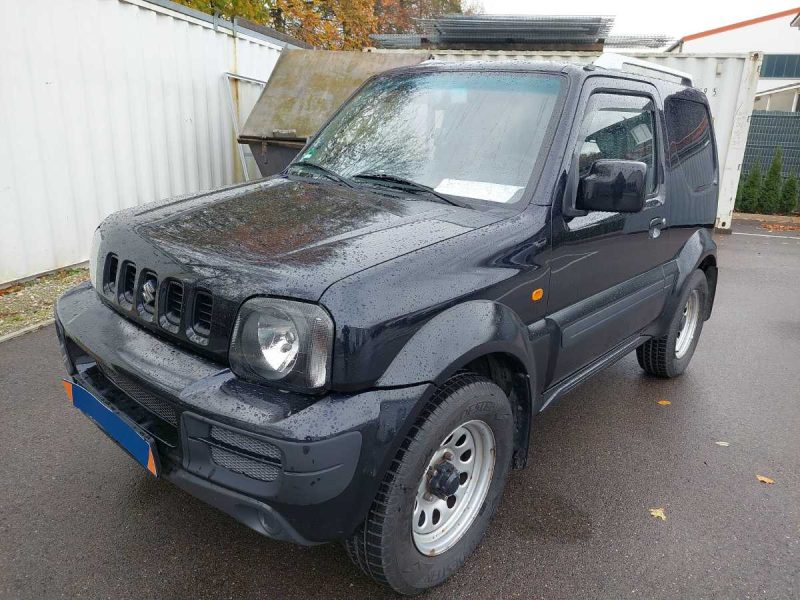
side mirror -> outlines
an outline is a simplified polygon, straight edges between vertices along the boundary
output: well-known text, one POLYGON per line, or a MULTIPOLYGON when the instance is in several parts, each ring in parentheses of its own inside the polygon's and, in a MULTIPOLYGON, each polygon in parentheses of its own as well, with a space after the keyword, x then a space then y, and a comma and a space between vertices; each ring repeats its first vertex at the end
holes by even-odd
POLYGON ((592 165, 589 173, 580 178, 576 201, 576 209, 587 211, 619 212, 632 213, 640 211, 644 208, 647 166, 645 163, 637 161, 610 159, 601 159, 595 161, 592 165))

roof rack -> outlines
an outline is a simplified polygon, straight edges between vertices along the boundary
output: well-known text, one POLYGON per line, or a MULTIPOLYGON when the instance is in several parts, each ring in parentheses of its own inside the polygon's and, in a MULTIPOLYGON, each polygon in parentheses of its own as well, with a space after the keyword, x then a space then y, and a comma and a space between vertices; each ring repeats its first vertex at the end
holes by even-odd
POLYGON ((637 72, 641 74, 648 75, 665 79, 664 75, 675 78, 683 85, 692 86, 692 77, 689 73, 632 57, 614 53, 604 53, 592 63, 596 66, 608 69, 613 69, 622 71, 626 71, 625 66, 635 67, 632 69, 626 69, 630 72, 637 72))

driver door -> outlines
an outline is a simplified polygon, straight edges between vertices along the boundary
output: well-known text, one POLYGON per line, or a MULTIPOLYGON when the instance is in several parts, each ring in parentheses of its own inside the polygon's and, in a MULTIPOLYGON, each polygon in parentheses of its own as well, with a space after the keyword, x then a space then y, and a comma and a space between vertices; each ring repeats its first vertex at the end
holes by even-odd
POLYGON ((557 383, 594 361, 650 324, 661 313, 666 297, 662 264, 668 260, 669 249, 666 241, 667 207, 664 202, 663 129, 660 99, 652 86, 617 79, 593 78, 587 81, 582 104, 584 109, 575 141, 564 199, 553 206, 553 248, 548 311, 560 330, 561 340, 550 383, 557 383), (577 211, 575 206, 579 177, 588 174, 593 162, 599 159, 620 159, 641 161, 647 165, 646 183, 647 195, 644 209, 636 213, 577 211), (620 83, 630 87, 620 92, 620 83))

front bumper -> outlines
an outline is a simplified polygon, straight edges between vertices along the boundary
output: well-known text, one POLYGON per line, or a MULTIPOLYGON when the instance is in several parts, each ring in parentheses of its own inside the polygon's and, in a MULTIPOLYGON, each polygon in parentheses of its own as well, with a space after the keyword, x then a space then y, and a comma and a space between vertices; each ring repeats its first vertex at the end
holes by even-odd
POLYGON ((164 477, 193 495, 227 513, 257 531, 272 538, 308 545, 342 538, 350 534, 365 517, 384 472, 431 387, 427 385, 312 397, 240 381, 225 367, 165 341, 131 323, 102 303, 88 284, 67 291, 56 303, 56 325, 65 366, 71 378, 106 404, 123 413, 156 440, 164 477))

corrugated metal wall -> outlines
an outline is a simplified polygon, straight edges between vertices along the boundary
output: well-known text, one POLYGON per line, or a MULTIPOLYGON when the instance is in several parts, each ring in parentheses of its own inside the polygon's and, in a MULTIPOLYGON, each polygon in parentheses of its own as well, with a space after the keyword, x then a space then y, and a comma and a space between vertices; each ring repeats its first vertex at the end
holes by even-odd
MULTIPOLYGON (((717 226, 724 229, 730 228, 735 198, 748 132, 748 121, 753 108, 761 57, 758 53, 735 55, 708 55, 653 53, 638 53, 631 56, 690 73, 693 77, 693 84, 707 94, 711 106, 717 140, 721 176, 717 226)), ((521 51, 501 51, 433 50, 432 54, 436 59, 450 61, 485 60, 536 60, 584 64, 594 61, 600 54, 583 52, 569 53, 521 51)), ((402 50, 374 50, 378 52, 405 52, 402 50)))
MULTIPOLYGON (((162 198, 226 185, 243 179, 234 136, 226 71, 266 81, 280 53, 279 47, 238 28, 235 38, 230 30, 141 0, 32 0, 16 3, 0 20, 0 283, 6 282, 86 260, 94 227, 112 211, 162 198)), ((246 90, 237 111, 246 116, 257 96, 246 90)))

